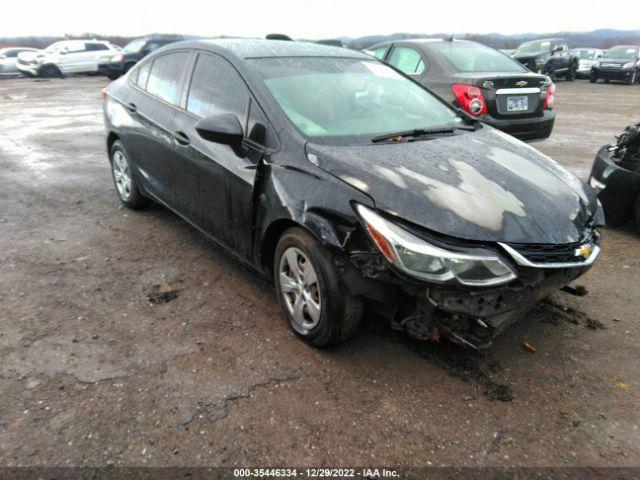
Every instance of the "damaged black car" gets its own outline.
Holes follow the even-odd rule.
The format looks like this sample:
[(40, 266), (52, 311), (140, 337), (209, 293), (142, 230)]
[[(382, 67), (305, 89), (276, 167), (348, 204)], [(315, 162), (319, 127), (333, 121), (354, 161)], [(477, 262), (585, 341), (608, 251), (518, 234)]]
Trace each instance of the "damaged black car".
[(104, 106), (109, 157), (117, 193), (124, 205), (137, 210), (152, 201), (165, 205), (244, 262), (272, 278), (285, 315), (294, 332), (311, 345), (321, 347), (348, 339), (358, 330), (364, 308), (370, 308), (419, 339), (445, 337), (467, 346), (482, 347), (539, 301), (587, 271), (598, 256), (603, 215), (594, 191), (537, 150), (491, 127), (482, 124), (400, 72), (365, 54), (332, 47), (292, 42), (225, 39), (176, 43), (155, 52), (107, 88)]
[(640, 123), (626, 127), (617, 140), (616, 145), (604, 145), (596, 155), (589, 180), (590, 185), (598, 191), (598, 195), (603, 207), (608, 224), (619, 224), (629, 220), (634, 222), (640, 230)]

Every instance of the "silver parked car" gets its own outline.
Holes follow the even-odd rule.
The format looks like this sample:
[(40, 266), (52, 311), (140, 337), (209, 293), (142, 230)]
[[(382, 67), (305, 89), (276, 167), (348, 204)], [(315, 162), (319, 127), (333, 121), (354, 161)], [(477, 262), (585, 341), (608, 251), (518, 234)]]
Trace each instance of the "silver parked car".
[(580, 78), (589, 78), (592, 66), (602, 57), (605, 52), (605, 50), (594, 48), (578, 48), (573, 50), (573, 54), (578, 58), (578, 67), (576, 71), (576, 76)]
[(33, 52), (37, 51), (36, 49), (24, 47), (11, 47), (0, 49), (0, 76), (16, 75), (21, 74), (17, 67), (18, 54), (22, 52)]

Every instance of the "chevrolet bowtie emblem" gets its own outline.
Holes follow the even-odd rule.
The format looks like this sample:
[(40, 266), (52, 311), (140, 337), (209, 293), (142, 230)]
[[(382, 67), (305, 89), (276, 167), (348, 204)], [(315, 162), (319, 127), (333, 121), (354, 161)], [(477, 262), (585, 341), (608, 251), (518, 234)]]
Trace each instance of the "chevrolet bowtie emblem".
[(585, 259), (589, 258), (592, 252), (593, 246), (590, 244), (584, 244), (575, 250), (574, 255), (577, 257), (582, 257)]
[(515, 86), (522, 87), (528, 84), (528, 82), (523, 80), (521, 81), (519, 81), (514, 84), (517, 85)]

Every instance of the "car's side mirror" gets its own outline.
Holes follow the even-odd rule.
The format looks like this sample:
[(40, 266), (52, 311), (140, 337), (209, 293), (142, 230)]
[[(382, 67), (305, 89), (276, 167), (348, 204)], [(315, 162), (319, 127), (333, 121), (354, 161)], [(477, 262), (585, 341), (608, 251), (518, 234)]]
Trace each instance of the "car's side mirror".
[(244, 136), (242, 125), (236, 115), (230, 114), (219, 114), (203, 118), (196, 124), (195, 128), (200, 137), (208, 141), (228, 145), (232, 148), (237, 155), (244, 156), (244, 150), (242, 143)]

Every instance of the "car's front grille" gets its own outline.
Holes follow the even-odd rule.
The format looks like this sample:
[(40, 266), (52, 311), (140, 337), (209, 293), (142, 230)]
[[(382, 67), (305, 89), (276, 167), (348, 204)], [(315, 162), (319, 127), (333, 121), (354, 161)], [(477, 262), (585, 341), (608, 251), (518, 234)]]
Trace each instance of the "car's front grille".
[(540, 264), (559, 263), (579, 263), (585, 260), (577, 253), (584, 244), (600, 245), (600, 238), (597, 232), (592, 232), (584, 241), (564, 244), (507, 244), (532, 263)]
[(621, 68), (622, 65), (613, 63), (602, 63), (600, 66), (604, 68)]

